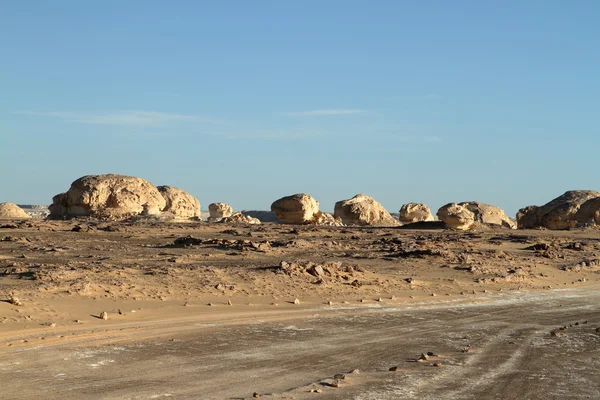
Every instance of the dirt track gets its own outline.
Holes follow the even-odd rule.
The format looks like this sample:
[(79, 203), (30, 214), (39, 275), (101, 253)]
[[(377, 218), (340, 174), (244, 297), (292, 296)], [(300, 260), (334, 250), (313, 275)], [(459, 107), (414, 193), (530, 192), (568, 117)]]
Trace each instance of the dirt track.
[[(568, 290), (535, 295), (521, 294), (497, 295), (462, 304), (442, 303), (409, 307), (396, 306), (323, 307), (255, 318), (248, 321), (219, 322), (212, 324), (187, 321), (172, 325), (167, 321), (158, 322), (137, 331), (136, 337), (119, 335), (119, 326), (114, 327), (114, 335), (96, 336), (87, 343), (65, 341), (16, 350), (2, 349), (0, 366), (5, 399), (49, 398), (76, 399), (142, 399), (159, 398), (208, 399), (251, 398), (254, 391), (263, 394), (263, 398), (319, 399), (563, 399), (600, 398), (600, 382), (597, 378), (600, 362), (600, 334), (594, 330), (600, 326), (600, 296), (593, 290)], [(339, 388), (328, 387), (334, 374), (359, 368), (360, 374), (347, 374)], [(429, 351), (439, 355), (423, 362), (413, 362), (421, 353)], [(388, 372), (391, 366), (398, 366), (398, 371)], [(310, 393), (310, 389), (320, 389), (322, 393)], [(443, 363), (441, 367), (431, 366), (435, 362)]]

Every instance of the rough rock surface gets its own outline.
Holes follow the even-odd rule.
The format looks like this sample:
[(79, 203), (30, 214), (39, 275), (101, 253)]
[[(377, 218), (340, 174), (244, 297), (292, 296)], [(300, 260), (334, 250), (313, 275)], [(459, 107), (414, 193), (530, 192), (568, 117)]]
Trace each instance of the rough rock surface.
[(516, 229), (516, 223), (504, 214), (506, 213), (503, 210), (495, 206), (477, 202), (463, 202), (461, 203), (450, 203), (440, 208), (437, 214), (438, 218), (444, 222), (447, 227), (462, 230), (469, 229), (476, 222), (481, 224), (497, 226), (512, 229)]
[(166, 204), (165, 208), (162, 211), (173, 213), (176, 217), (183, 218), (189, 218), (200, 217), (200, 201), (190, 194), (178, 188), (170, 186), (158, 186), (157, 188), (165, 200)]
[[(574, 190), (566, 192), (562, 195), (542, 206), (529, 206), (522, 209), (517, 213), (517, 223), (519, 229), (531, 229), (541, 227), (554, 230), (568, 229), (576, 226), (577, 220), (576, 215), (582, 205), (591, 199), (600, 197), (600, 192), (588, 190)], [(586, 215), (591, 207), (591, 202), (580, 215), (580, 219), (585, 219)]]
[(166, 201), (157, 188), (147, 181), (141, 178), (114, 174), (106, 174), (104, 175), (91, 175), (82, 177), (74, 181), (67, 192), (54, 196), (53, 203), (49, 208), (50, 212), (50, 218), (58, 218), (80, 216), (100, 216), (118, 219), (143, 213), (149, 215), (159, 214), (166, 206)]
[(516, 223), (508, 217), (503, 210), (495, 206), (477, 202), (464, 202), (458, 204), (465, 207), (474, 214), (475, 221), (488, 225), (495, 225), (511, 229), (516, 229)]
[(409, 203), (402, 206), (399, 212), (399, 220), (404, 224), (408, 224), (417, 222), (428, 221), (433, 221), (434, 219), (431, 213), (430, 209), (427, 205), (418, 203)]
[(27, 219), (31, 217), (20, 207), (13, 203), (6, 202), (4, 203), (0, 203), (0, 219)]
[(261, 221), (259, 219), (255, 218), (245, 215), (240, 212), (237, 212), (228, 217), (223, 218), (220, 222), (225, 223), (231, 223), (252, 224), (261, 224)]
[(581, 205), (575, 216), (577, 224), (590, 225), (600, 225), (600, 197), (596, 197), (588, 200)]
[(331, 214), (320, 211), (313, 217), (313, 223), (317, 225), (326, 226), (343, 226), (341, 219), (335, 217)]
[(448, 228), (462, 230), (466, 230), (472, 227), (476, 221), (474, 213), (469, 210), (468, 208), (456, 203), (450, 203), (441, 207), (437, 212), (437, 216)]
[(219, 219), (229, 217), (233, 214), (233, 209), (229, 204), (219, 202), (215, 202), (210, 204), (208, 208), (209, 208), (210, 217), (208, 218), (215, 219)]
[(342, 221), (345, 225), (363, 225), (386, 226), (395, 226), (399, 225), (399, 221), (393, 218), (385, 208), (372, 197), (362, 194), (358, 194), (350, 199), (337, 202), (334, 209), (334, 216)]
[(299, 193), (281, 198), (272, 203), (270, 210), (276, 214), (278, 222), (284, 224), (306, 224), (315, 223), (315, 218), (318, 218), (317, 214), (319, 214), (319, 202), (311, 196), (303, 193)]

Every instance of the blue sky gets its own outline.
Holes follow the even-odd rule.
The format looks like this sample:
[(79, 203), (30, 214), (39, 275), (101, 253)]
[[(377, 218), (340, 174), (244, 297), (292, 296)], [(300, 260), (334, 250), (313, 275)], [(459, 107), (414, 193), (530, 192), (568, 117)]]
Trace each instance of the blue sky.
[(143, 177), (156, 184), (176, 185), (198, 197), (204, 208), (213, 201), (226, 201), (238, 209), (268, 209), (274, 199), (302, 191), (317, 197), (323, 210), (332, 210), (334, 202), (361, 193), (373, 196), (392, 212), (409, 201), (425, 202), (435, 209), (446, 203), (474, 200), (502, 206), (509, 214), (528, 204), (542, 204), (569, 189), (600, 189), (596, 176), (600, 107), (600, 2), (594, 1), (259, 1), (38, 1), (0, 0), (0, 168), (0, 200), (21, 203), (49, 203), (53, 195), (66, 190), (74, 179), (87, 174), (118, 173)]

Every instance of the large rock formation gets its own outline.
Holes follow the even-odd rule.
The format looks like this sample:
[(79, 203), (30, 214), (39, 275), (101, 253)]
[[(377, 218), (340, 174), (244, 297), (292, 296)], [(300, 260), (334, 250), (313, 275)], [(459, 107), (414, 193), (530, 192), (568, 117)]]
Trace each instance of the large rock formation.
[(27, 219), (31, 216), (28, 214), (21, 208), (13, 203), (5, 202), (0, 204), (0, 219)]
[[(517, 223), (519, 229), (531, 229), (540, 227), (555, 230), (569, 229), (577, 225), (577, 214), (582, 205), (591, 199), (600, 197), (600, 192), (588, 190), (574, 190), (567, 192), (546, 204), (542, 206), (529, 206), (521, 209), (517, 214)], [(592, 202), (580, 213), (581, 220), (586, 219), (592, 207)]]
[(427, 205), (418, 203), (409, 203), (402, 206), (399, 212), (399, 220), (404, 224), (408, 224), (417, 222), (430, 221), (434, 220), (430, 209)]
[(466, 230), (472, 227), (475, 222), (475, 215), (467, 208), (459, 204), (454, 203), (450, 203), (443, 206), (437, 211), (437, 217), (442, 221), (443, 221), (447, 228), (462, 230)]
[(477, 202), (464, 202), (459, 204), (464, 207), (465, 207), (474, 214), (475, 221), (481, 223), (488, 225), (495, 225), (506, 228), (512, 229), (516, 229), (516, 223), (508, 217), (503, 210), (495, 206)]
[(220, 220), (220, 222), (225, 223), (230, 223), (251, 224), (261, 224), (261, 221), (259, 219), (255, 218), (245, 215), (240, 212), (237, 212), (228, 217), (225, 217)]
[(581, 205), (579, 209), (576, 213), (575, 218), (578, 225), (600, 225), (600, 197), (596, 197), (588, 200)]
[(513, 229), (517, 229), (515, 222), (505, 215), (503, 210), (495, 206), (477, 202), (463, 202), (461, 203), (451, 203), (444, 206), (439, 209), (437, 215), (440, 220), (444, 222), (446, 226), (452, 229), (466, 230), (470, 228), (476, 223)]
[(358, 194), (350, 199), (337, 202), (334, 209), (334, 217), (339, 218), (345, 225), (362, 225), (385, 226), (395, 226), (399, 225), (399, 221), (393, 218), (385, 208), (373, 198), (362, 194)]
[(158, 186), (157, 188), (165, 200), (166, 204), (165, 208), (162, 211), (171, 213), (180, 218), (189, 218), (200, 217), (200, 204), (199, 200), (183, 190), (170, 186)]
[(278, 222), (282, 224), (306, 224), (315, 223), (317, 218), (319, 217), (319, 202), (311, 196), (303, 193), (299, 193), (281, 198), (272, 203), (270, 210), (276, 214)]
[(147, 181), (141, 178), (114, 174), (92, 175), (82, 177), (73, 182), (67, 192), (57, 195), (53, 199), (53, 203), (50, 207), (50, 218), (57, 218), (83, 216), (99, 216), (117, 219), (143, 213), (148, 215), (159, 214), (166, 206), (166, 201), (157, 188)]
[(233, 213), (233, 208), (229, 205), (225, 203), (217, 202), (215, 203), (211, 203), (208, 208), (210, 214), (209, 218), (215, 220), (219, 220), (226, 217), (230, 217)]

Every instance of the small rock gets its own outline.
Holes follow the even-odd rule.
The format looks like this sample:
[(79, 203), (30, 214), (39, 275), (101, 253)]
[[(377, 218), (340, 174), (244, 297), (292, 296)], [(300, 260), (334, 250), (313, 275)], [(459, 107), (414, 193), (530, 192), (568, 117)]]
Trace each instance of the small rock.
[(99, 318), (103, 320), (108, 320), (108, 313), (104, 311), (102, 313), (101, 311)]
[(337, 388), (340, 387), (340, 383), (339, 380), (335, 379), (331, 382), (330, 386), (333, 387)]
[(394, 372), (398, 370), (400, 368), (397, 366), (393, 366), (389, 368), (389, 371)]
[(337, 373), (339, 374), (335, 374), (333, 378), (339, 380), (344, 380), (346, 377), (347, 376), (343, 373)]
[(435, 367), (441, 367), (444, 365), (440, 362), (436, 362), (432, 365)]
[(13, 294), (11, 294), (8, 301), (11, 304), (17, 306), (22, 306), (23, 304), (19, 298)]
[(432, 293), (431, 296), (434, 297), (437, 295), (434, 293)]
[(227, 305), (231, 306), (232, 304), (232, 302), (230, 298), (227, 303)]
[(296, 298), (293, 302), (293, 304), (298, 305), (300, 304), (300, 300)]
[(322, 393), (322, 390), (320, 389), (311, 389), (310, 392), (313, 393)]
[(57, 326), (57, 324), (56, 323), (52, 323), (48, 326), (52, 328), (53, 328)]
[(122, 311), (119, 309), (118, 308), (118, 313), (119, 315), (123, 315)]
[(429, 356), (427, 354), (423, 353), (422, 353), (420, 357), (417, 359), (420, 361), (425, 361), (429, 359)]
[(262, 396), (258, 393), (256, 392), (255, 392), (253, 394), (253, 398), (258, 398)]
[(382, 298), (378, 298), (377, 300), (378, 302), (382, 302), (384, 300)]
[(189, 307), (189, 303), (187, 302), (185, 302), (183, 306), (187, 307), (188, 305)]
[(351, 374), (358, 374), (360, 373), (359, 369), (354, 369), (348, 372)]
[(390, 298), (390, 300), (396, 300), (396, 298), (393, 294)]
[(213, 306), (213, 304), (211, 303), (206, 304), (209, 306)]

